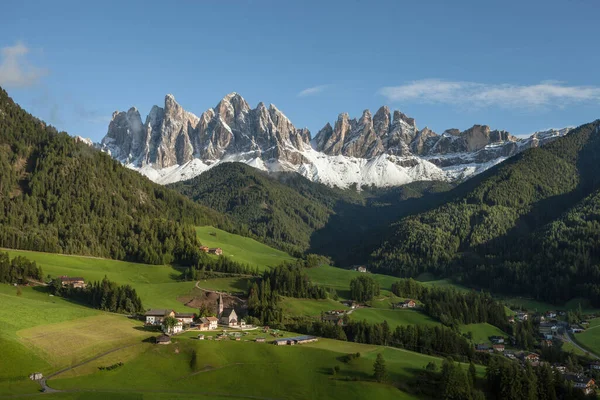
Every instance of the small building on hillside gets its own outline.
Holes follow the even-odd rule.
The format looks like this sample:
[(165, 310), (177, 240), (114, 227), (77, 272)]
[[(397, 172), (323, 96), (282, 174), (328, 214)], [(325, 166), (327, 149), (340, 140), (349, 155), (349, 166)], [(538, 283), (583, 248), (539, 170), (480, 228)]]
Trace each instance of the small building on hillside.
[(412, 308), (416, 307), (416, 302), (413, 300), (411, 299), (407, 299), (409, 300), (405, 300), (402, 304), (402, 307), (405, 308)]
[(215, 317), (204, 317), (200, 319), (200, 323), (198, 325), (198, 329), (203, 331), (208, 330), (212, 330), (217, 329), (218, 325), (218, 319)]
[(501, 336), (490, 336), (489, 338), (492, 343), (495, 344), (504, 344), (505, 340), (505, 338)]
[(495, 352), (503, 352), (505, 351), (505, 347), (504, 344), (496, 344), (492, 345), (492, 347)]
[(517, 312), (516, 317), (519, 321), (527, 321), (529, 319), (529, 315), (527, 313), (523, 312)]
[(200, 246), (199, 250), (205, 253), (208, 253), (209, 251), (209, 247), (207, 246)]
[(475, 350), (479, 352), (489, 352), (493, 349), (487, 344), (483, 343), (479, 344), (476, 344), (475, 346)]
[(552, 365), (552, 368), (558, 371), (559, 372), (564, 374), (565, 373), (567, 369), (566, 366), (558, 363), (556, 363)]
[(220, 317), (220, 321), (219, 322), (223, 325), (232, 326), (237, 326), (238, 324), (238, 318), (234, 308), (227, 308), (225, 309), (224, 309)]
[(203, 340), (205, 339), (205, 335), (203, 334), (199, 334), (197, 337), (198, 340)]
[(345, 300), (340, 302), (342, 303), (342, 304), (352, 309), (355, 309), (358, 305), (357, 303), (352, 300)]
[(573, 388), (583, 391), (587, 395), (591, 394), (594, 391), (595, 383), (594, 379), (587, 377), (583, 375), (571, 374), (566, 374), (564, 377), (567, 382), (571, 382), (573, 384)]
[(539, 362), (539, 355), (535, 353), (529, 353), (525, 355), (524, 354), (523, 360), (529, 362)]
[(209, 254), (220, 255), (224, 254), (221, 248), (210, 248), (208, 251)]
[(43, 379), (43, 374), (39, 372), (34, 373), (30, 374), (29, 379), (32, 380), (37, 381)]
[(515, 322), (515, 317), (513, 316), (509, 316), (508, 318), (508, 322), (512, 324), (516, 323)]
[(165, 334), (169, 335), (176, 334), (177, 334), (183, 331), (183, 323), (180, 321), (178, 319), (174, 326), (167, 326), (164, 322), (161, 324), (161, 328)]
[(193, 313), (180, 313), (178, 312), (177, 314), (176, 312), (174, 317), (184, 324), (186, 324), (188, 325), (192, 323), (195, 316), (195, 314)]
[(278, 345), (292, 345), (309, 343), (317, 341), (318, 339), (317, 337), (308, 335), (301, 335), (303, 336), (298, 336), (294, 337), (277, 339), (273, 342), (273, 344)]
[(263, 337), (257, 337), (255, 340), (255, 342), (259, 343), (263, 343), (265, 342), (265, 338)]
[(175, 317), (175, 313), (173, 310), (163, 309), (151, 309), (144, 314), (145, 318), (146, 325), (161, 325), (163, 321), (166, 317)]
[(600, 369), (600, 361), (595, 361), (589, 364), (589, 368), (590, 370), (594, 370), (599, 371)]
[(61, 283), (61, 286), (64, 287), (70, 286), (76, 288), (85, 288), (86, 286), (84, 279), (84, 278), (80, 277), (76, 277), (61, 276), (59, 279)]
[(364, 273), (368, 272), (367, 271), (367, 268), (364, 266), (354, 266), (352, 269), (359, 272)]
[(156, 344), (164, 345), (169, 344), (171, 343), (171, 339), (169, 336), (165, 335), (162, 335), (156, 338)]

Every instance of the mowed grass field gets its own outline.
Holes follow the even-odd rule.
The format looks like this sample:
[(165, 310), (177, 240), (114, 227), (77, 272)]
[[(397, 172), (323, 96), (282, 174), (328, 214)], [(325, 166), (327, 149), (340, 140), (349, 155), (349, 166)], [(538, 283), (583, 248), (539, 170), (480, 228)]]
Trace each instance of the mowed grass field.
[[(60, 375), (48, 382), (51, 386), (58, 389), (74, 389), (85, 392), (95, 390), (123, 390), (133, 394), (138, 390), (148, 392), (177, 392), (182, 396), (186, 391), (198, 395), (238, 395), (277, 399), (362, 399), (366, 398), (387, 399), (412, 399), (417, 397), (402, 391), (389, 384), (379, 384), (370, 381), (375, 357), (378, 352), (383, 352), (391, 382), (402, 382), (412, 378), (415, 372), (423, 368), (431, 361), (441, 364), (441, 359), (406, 351), (323, 339), (313, 344), (294, 346), (275, 346), (265, 343), (227, 341), (223, 342), (203, 341), (181, 337), (178, 342), (167, 346), (144, 344), (136, 348), (137, 356), (132, 359), (127, 355), (123, 366), (112, 371), (99, 371), (95, 368), (79, 368), (64, 376)], [(362, 356), (348, 364), (338, 361), (341, 355), (360, 352)], [(108, 359), (94, 361), (100, 365), (109, 365), (119, 358), (117, 352)], [(199, 357), (196, 371), (190, 367), (191, 354), (194, 349)], [(340, 366), (340, 372), (334, 377), (330, 372), (334, 366)], [(357, 377), (358, 381), (346, 380)]]
[(576, 334), (571, 335), (581, 346), (587, 349), (600, 356), (600, 318), (596, 318), (591, 320), (588, 328), (583, 332)]
[(28, 380), (28, 375), (34, 372), (49, 373), (80, 362), (110, 349), (137, 342), (152, 334), (141, 329), (141, 322), (128, 319), (124, 316), (97, 311), (70, 302), (64, 299), (51, 296), (41, 288), (21, 287), (21, 295), (17, 295), (16, 287), (0, 283), (0, 350), (0, 394), (28, 392), (40, 387)]
[[(307, 275), (311, 278), (312, 282), (326, 287), (335, 289), (339, 296), (344, 299), (350, 299), (350, 283), (353, 278), (366, 274), (361, 272), (328, 266), (321, 266), (319, 267), (307, 269)], [(388, 295), (390, 294), (392, 284), (398, 280), (396, 277), (378, 274), (372, 274), (368, 273), (367, 275), (371, 277), (379, 283), (382, 293)]]
[(219, 247), (223, 250), (223, 255), (243, 264), (247, 264), (253, 267), (257, 267), (261, 270), (276, 266), (285, 261), (291, 261), (295, 259), (283, 251), (272, 248), (253, 239), (229, 233), (225, 231), (209, 226), (196, 227), (196, 232), (201, 244), (212, 248)]

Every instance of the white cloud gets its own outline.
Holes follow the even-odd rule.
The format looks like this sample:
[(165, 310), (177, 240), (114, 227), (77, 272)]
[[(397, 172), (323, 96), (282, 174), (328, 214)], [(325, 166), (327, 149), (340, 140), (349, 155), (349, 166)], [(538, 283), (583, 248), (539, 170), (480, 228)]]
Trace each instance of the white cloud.
[(393, 102), (402, 101), (411, 101), (425, 103), (443, 103), (476, 108), (494, 106), (509, 108), (563, 107), (569, 104), (587, 102), (600, 102), (600, 87), (590, 86), (570, 86), (558, 81), (545, 81), (538, 84), (530, 85), (500, 84), (489, 84), (461, 81), (450, 81), (435, 79), (427, 79), (408, 82), (404, 85), (380, 88), (379, 93)]
[(26, 57), (29, 52), (29, 48), (19, 41), (13, 46), (5, 47), (1, 49), (1, 53), (2, 57), (0, 61), (0, 85), (8, 87), (26, 87), (35, 84), (43, 76), (48, 72), (44, 69), (36, 67), (30, 64)]
[(305, 97), (315, 95), (320, 93), (327, 89), (330, 85), (320, 85), (308, 88), (307, 88), (303, 90), (298, 93), (298, 97)]

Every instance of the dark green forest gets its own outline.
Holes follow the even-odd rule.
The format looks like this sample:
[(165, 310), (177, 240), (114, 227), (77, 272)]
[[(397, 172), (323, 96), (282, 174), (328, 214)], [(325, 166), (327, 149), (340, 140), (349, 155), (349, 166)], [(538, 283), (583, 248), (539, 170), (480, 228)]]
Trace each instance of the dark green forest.
[(464, 284), (487, 288), (497, 292), (527, 294), (539, 299), (555, 303), (566, 301), (577, 296), (589, 298), (596, 305), (600, 305), (600, 255), (598, 243), (600, 237), (599, 212), (600, 208), (599, 175), (594, 171), (600, 160), (600, 121), (578, 127), (568, 135), (543, 147), (528, 150), (468, 181), (446, 194), (450, 201), (429, 211), (403, 218), (393, 226), (394, 231), (383, 245), (373, 253), (371, 266), (374, 271), (408, 277), (428, 272), (441, 276), (449, 276)]
[(333, 212), (336, 202), (343, 197), (341, 192), (322, 185), (315, 184), (295, 173), (283, 173), (273, 176), (241, 163), (224, 163), (191, 180), (172, 184), (171, 187), (199, 203), (227, 214), (242, 224), (242, 229), (248, 234), (263, 242), (297, 255), (309, 249), (311, 234), (325, 225)]
[(71, 286), (62, 286), (60, 279), (53, 279), (51, 286), (52, 292), (56, 295), (74, 300), (83, 303), (100, 310), (118, 313), (135, 314), (143, 313), (145, 311), (142, 302), (135, 289), (129, 285), (120, 285), (111, 281), (105, 276), (102, 281), (88, 283), (85, 288), (75, 288)]
[(178, 193), (153, 183), (121, 165), (110, 157), (82, 143), (35, 118), (16, 105), (5, 91), (0, 90), (0, 247), (86, 255), (156, 264), (175, 262), (192, 263), (196, 261), (198, 244), (193, 225), (210, 224), (234, 231), (228, 218), (217, 212), (194, 203)]
[(41, 281), (43, 278), (43, 273), (42, 268), (38, 266), (34, 261), (31, 261), (25, 257), (21, 256), (17, 256), (10, 259), (9, 254), (5, 252), (0, 252), (0, 283), (19, 284), (27, 284), (30, 279)]
[(443, 182), (416, 182), (398, 188), (378, 189), (365, 187), (360, 193), (354, 188), (344, 190), (328, 187), (319, 183), (312, 182), (296, 173), (284, 173), (270, 174), (240, 163), (223, 163), (191, 180), (175, 183), (169, 186), (197, 202), (227, 215), (240, 224), (244, 234), (297, 256), (306, 251), (330, 256), (338, 266), (346, 266), (367, 261), (370, 253), (382, 244), (391, 223), (412, 212), (425, 210), (429, 206), (442, 203), (444, 197), (437, 195), (450, 189), (453, 185)]

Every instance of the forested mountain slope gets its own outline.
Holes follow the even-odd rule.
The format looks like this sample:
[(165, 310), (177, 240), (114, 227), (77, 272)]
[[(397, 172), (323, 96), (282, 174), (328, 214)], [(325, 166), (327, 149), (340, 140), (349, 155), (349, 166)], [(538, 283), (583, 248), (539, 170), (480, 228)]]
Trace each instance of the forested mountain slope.
[(529, 150), (516, 156), (457, 187), (451, 194), (452, 200), (441, 206), (403, 219), (394, 225), (394, 234), (373, 254), (372, 265), (377, 271), (405, 276), (414, 276), (422, 272), (427, 272), (456, 277), (464, 282), (489, 287), (497, 291), (527, 293), (548, 301), (562, 301), (578, 295), (583, 295), (600, 304), (600, 261), (597, 244), (600, 233), (598, 218), (599, 177), (595, 171), (600, 160), (600, 121), (580, 126), (565, 137), (543, 147)]
[(242, 230), (260, 240), (292, 253), (299, 253), (308, 249), (312, 233), (324, 226), (333, 213), (337, 202), (343, 199), (347, 201), (360, 202), (361, 198), (357, 193), (345, 192), (314, 183), (295, 173), (270, 174), (240, 163), (224, 163), (195, 178), (169, 186), (199, 203), (226, 214), (242, 224)]
[(442, 199), (432, 195), (449, 190), (453, 185), (443, 182), (415, 182), (398, 188), (382, 189), (373, 189), (357, 192), (355, 188), (346, 190), (333, 189), (322, 184), (312, 182), (296, 173), (267, 173), (241, 163), (224, 163), (191, 180), (176, 183), (168, 186), (198, 202), (226, 214), (243, 226), (244, 233), (294, 254), (307, 251), (331, 256), (338, 266), (347, 266), (366, 261), (370, 252), (380, 246), (390, 223), (411, 212), (422, 210), (430, 203), (429, 198)]
[(197, 248), (197, 239), (192, 225), (209, 224), (225, 228), (231, 228), (228, 218), (217, 212), (196, 204), (179, 194), (151, 182), (137, 173), (124, 167), (107, 155), (97, 151), (35, 118), (15, 104), (5, 91), (0, 88), (0, 247), (89, 255), (151, 263), (185, 262), (193, 258)]

